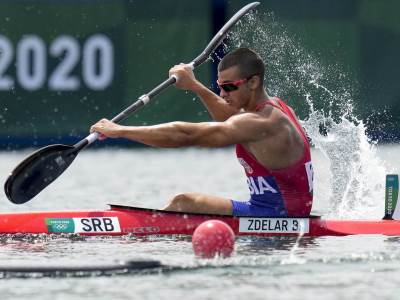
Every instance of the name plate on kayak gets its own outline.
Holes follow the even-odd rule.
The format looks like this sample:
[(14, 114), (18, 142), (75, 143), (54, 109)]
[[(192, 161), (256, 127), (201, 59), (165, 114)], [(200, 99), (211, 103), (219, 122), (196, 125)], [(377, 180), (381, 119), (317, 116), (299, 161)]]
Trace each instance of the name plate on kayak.
[(309, 233), (309, 218), (246, 218), (241, 217), (239, 221), (239, 232), (244, 233), (299, 233), (297, 234)]
[(121, 230), (119, 222), (118, 217), (89, 217), (85, 218), (46, 218), (45, 221), (49, 233), (121, 233)]

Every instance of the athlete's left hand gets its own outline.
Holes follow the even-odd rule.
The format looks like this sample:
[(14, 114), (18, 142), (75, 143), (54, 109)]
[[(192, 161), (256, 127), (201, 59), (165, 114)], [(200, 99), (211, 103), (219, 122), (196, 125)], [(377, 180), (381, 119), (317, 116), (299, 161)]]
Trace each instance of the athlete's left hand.
[(120, 137), (120, 133), (123, 126), (117, 124), (109, 120), (104, 118), (99, 121), (93, 125), (90, 129), (90, 133), (97, 132), (101, 134), (99, 138), (100, 140), (104, 140), (106, 138), (116, 138)]

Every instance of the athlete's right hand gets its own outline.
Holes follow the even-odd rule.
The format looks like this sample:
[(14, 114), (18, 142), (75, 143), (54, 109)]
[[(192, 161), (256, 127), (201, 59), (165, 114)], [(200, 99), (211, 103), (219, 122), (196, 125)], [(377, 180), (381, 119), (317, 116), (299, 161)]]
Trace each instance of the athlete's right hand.
[(187, 90), (193, 90), (200, 84), (197, 80), (190, 65), (181, 63), (182, 64), (176, 65), (169, 70), (169, 76), (175, 75), (177, 78), (175, 85), (179, 88)]

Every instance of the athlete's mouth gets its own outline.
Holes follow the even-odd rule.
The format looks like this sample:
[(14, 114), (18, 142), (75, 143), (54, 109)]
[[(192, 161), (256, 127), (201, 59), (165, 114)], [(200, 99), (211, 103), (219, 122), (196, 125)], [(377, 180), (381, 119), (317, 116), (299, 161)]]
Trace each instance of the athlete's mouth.
[(231, 105), (232, 103), (233, 102), (229, 99), (225, 98), (223, 99), (225, 100), (227, 104)]

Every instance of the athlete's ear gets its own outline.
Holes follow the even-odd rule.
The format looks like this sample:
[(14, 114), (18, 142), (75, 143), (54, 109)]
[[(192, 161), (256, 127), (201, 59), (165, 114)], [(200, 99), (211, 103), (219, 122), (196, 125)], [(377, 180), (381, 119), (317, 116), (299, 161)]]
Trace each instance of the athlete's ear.
[(260, 85), (262, 85), (261, 79), (259, 75), (255, 75), (251, 77), (248, 82), (249, 84), (250, 89), (253, 90), (257, 89)]

